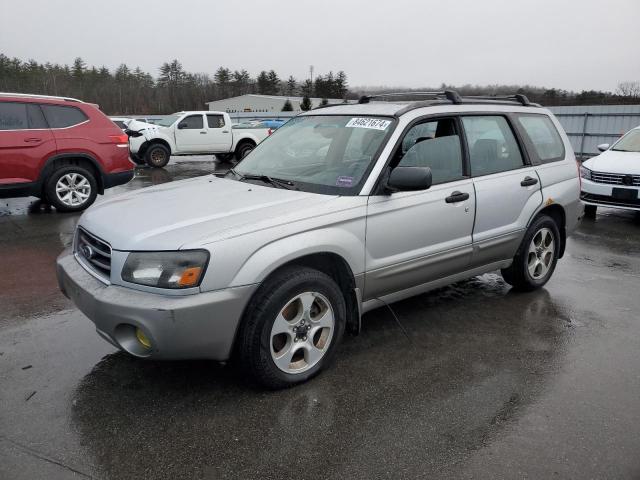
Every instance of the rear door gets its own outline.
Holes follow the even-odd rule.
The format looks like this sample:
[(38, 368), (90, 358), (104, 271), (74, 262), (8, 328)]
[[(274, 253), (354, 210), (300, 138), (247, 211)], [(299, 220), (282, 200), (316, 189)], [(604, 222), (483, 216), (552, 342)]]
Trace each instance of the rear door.
[(483, 115), (462, 116), (462, 118), (476, 197), (476, 212), (473, 239), (474, 248), (473, 265), (479, 266), (513, 257), (518, 247), (529, 220), (542, 201), (540, 180), (534, 166), (530, 165), (507, 117), (502, 115)]
[(219, 114), (207, 114), (206, 116), (208, 132), (208, 138), (211, 148), (209, 151), (214, 152), (230, 152), (232, 145), (232, 132), (230, 124), (226, 124), (225, 117)]
[(204, 114), (191, 114), (180, 120), (176, 126), (175, 134), (176, 142), (179, 152), (194, 153), (207, 152), (211, 150), (211, 141), (208, 134), (208, 129), (205, 127)]
[(56, 143), (38, 104), (18, 102), (0, 102), (0, 185), (34, 182), (38, 180), (41, 168), (47, 158), (55, 154), (56, 150)]

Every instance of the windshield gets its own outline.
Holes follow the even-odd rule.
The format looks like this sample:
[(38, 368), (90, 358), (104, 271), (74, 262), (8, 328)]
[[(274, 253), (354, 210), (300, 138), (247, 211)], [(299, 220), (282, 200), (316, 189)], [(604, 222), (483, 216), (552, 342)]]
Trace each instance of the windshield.
[(632, 152), (640, 152), (640, 129), (634, 129), (629, 132), (618, 141), (611, 150), (617, 151)]
[(157, 125), (167, 127), (172, 125), (179, 117), (179, 115), (168, 115), (170, 116), (166, 116), (159, 119), (154, 119), (153, 123)]
[(292, 182), (298, 189), (311, 192), (340, 195), (357, 195), (365, 179), (382, 144), (391, 131), (393, 122), (392, 118), (340, 116), (318, 116), (299, 116), (290, 120), (249, 154), (234, 170), (241, 175), (264, 175)]

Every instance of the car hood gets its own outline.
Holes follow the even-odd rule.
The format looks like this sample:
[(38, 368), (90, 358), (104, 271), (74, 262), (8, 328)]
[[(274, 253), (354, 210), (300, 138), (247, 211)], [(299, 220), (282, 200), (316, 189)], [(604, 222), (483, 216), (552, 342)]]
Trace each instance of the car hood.
[(89, 208), (81, 217), (78, 224), (88, 231), (106, 241), (116, 250), (177, 250), (187, 245), (191, 248), (238, 235), (295, 221), (317, 215), (319, 207), (335, 201), (341, 197), (308, 193), (264, 186), (220, 178), (211, 175), (151, 187), (120, 195)]
[(608, 150), (601, 154), (584, 162), (584, 166), (589, 169), (597, 172), (640, 175), (640, 153), (634, 152), (624, 152)]

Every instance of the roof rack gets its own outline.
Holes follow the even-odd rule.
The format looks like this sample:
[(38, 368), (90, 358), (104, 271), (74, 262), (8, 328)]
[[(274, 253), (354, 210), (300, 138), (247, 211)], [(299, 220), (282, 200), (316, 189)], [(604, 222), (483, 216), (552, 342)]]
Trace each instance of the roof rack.
[(431, 97), (434, 99), (445, 99), (450, 100), (453, 104), (458, 104), (462, 103), (462, 99), (458, 93), (453, 90), (446, 90), (442, 91), (434, 91), (412, 92), (396, 92), (362, 96), (357, 103), (364, 104), (368, 103), (373, 99), (385, 97), (398, 97), (419, 96), (421, 97), (426, 96)]
[(521, 94), (516, 94), (512, 95), (491, 95), (469, 96), (464, 96), (463, 98), (475, 99), (480, 100), (496, 100), (511, 101), (515, 101), (525, 106), (529, 106), (532, 104), (529, 100), (525, 95)]
[(73, 102), (85, 103), (81, 100), (77, 99), (68, 97), (56, 96), (45, 95), (35, 94), (15, 93), (9, 92), (0, 92), (0, 96), (9, 96), (18, 97), (35, 98), (50, 99), (63, 100)]
[(435, 100), (448, 100), (455, 104), (461, 104), (467, 101), (473, 102), (475, 100), (498, 101), (506, 101), (517, 102), (524, 106), (534, 106), (525, 95), (521, 94), (498, 96), (500, 95), (462, 96), (457, 92), (453, 90), (445, 90), (443, 91), (407, 92), (396, 92), (362, 96), (359, 101), (360, 104), (365, 104), (374, 99), (386, 97), (407, 97), (414, 96), (425, 97), (430, 97)]

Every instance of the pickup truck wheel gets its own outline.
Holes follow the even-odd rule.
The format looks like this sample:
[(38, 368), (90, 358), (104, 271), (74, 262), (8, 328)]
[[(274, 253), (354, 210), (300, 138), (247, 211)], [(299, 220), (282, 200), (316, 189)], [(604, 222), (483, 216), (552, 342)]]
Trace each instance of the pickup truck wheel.
[(235, 155), (236, 159), (239, 161), (241, 160), (249, 154), (255, 147), (252, 143), (246, 142), (247, 143), (243, 143), (236, 148)]
[(145, 154), (145, 160), (147, 164), (151, 167), (157, 168), (161, 168), (167, 165), (169, 161), (170, 157), (170, 152), (168, 148), (161, 144), (156, 144), (149, 146)]
[(88, 169), (73, 165), (69, 165), (57, 169), (48, 177), (45, 183), (45, 195), (47, 200), (60, 212), (71, 212), (83, 210), (87, 208), (95, 201), (97, 194), (97, 182), (93, 174)]
[(266, 387), (275, 389), (287, 387), (308, 380), (329, 364), (343, 335), (346, 322), (346, 306), (344, 296), (334, 281), (328, 275), (313, 269), (296, 267), (283, 270), (272, 277), (261, 286), (249, 303), (238, 338), (239, 355), (243, 366), (252, 377)]
[(530, 291), (540, 288), (551, 278), (556, 266), (560, 249), (560, 237), (558, 228), (555, 221), (547, 215), (540, 215), (529, 227), (510, 267), (501, 271), (503, 277), (506, 282), (512, 285), (514, 289), (522, 291)]

